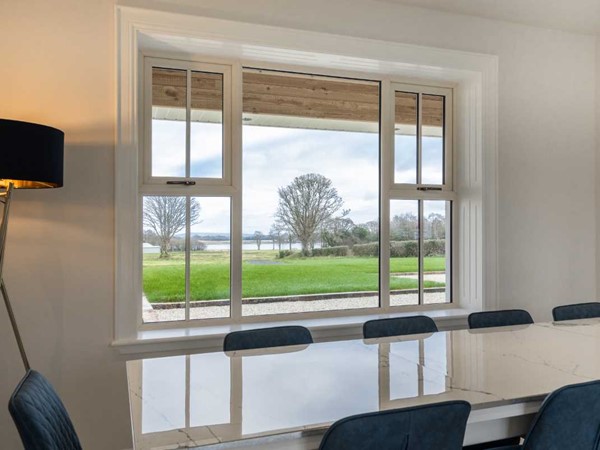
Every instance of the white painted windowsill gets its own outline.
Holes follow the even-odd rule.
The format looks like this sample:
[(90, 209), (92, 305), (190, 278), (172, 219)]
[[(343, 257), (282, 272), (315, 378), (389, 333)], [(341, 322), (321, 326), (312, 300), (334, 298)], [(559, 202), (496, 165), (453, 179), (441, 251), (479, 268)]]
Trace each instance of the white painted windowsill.
[(200, 352), (221, 351), (225, 335), (233, 331), (269, 327), (291, 325), (300, 325), (309, 328), (316, 342), (352, 339), (362, 338), (362, 329), (363, 323), (369, 320), (403, 316), (424, 315), (432, 317), (440, 330), (467, 328), (467, 315), (473, 311), (461, 308), (445, 308), (445, 309), (389, 314), (378, 314), (310, 319), (274, 322), (259, 322), (243, 324), (237, 324), (149, 330), (138, 331), (136, 339), (125, 339), (112, 341), (112, 345), (122, 354), (129, 355), (182, 350), (192, 350)]

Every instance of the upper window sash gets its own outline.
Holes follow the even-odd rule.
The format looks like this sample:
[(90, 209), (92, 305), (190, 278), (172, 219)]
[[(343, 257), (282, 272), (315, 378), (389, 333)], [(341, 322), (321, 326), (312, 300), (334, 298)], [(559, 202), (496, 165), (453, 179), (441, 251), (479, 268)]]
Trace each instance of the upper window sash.
[[(184, 189), (191, 194), (195, 194), (195, 187), (232, 187), (232, 67), (227, 65), (158, 58), (145, 56), (144, 60), (142, 130), (143, 153), (140, 162), (140, 178), (143, 190), (154, 192), (162, 189), (180, 191)], [(162, 136), (157, 136), (155, 128), (157, 121), (167, 123), (171, 121), (180, 124), (164, 132)], [(194, 130), (195, 126), (212, 126), (211, 136), (203, 135), (203, 130)], [(156, 147), (158, 142), (169, 149), (161, 155)], [(210, 163), (214, 174), (208, 176), (205, 172)], [(215, 133), (214, 128), (220, 124), (220, 133)], [(215, 164), (215, 152), (221, 164)], [(158, 160), (162, 156), (163, 168)], [(209, 145), (211, 151), (205, 152)]]
[[(453, 191), (452, 112), (453, 108), (452, 89), (393, 82), (391, 86), (390, 112), (389, 119), (393, 122), (394, 138), (392, 143), (390, 172), (391, 190), (403, 197), (402, 192), (410, 191), (423, 198), (447, 196), (448, 193)], [(443, 147), (439, 155), (435, 147), (440, 145), (434, 141), (439, 135)], [(402, 147), (404, 149), (403, 162), (398, 161)], [(436, 164), (441, 165), (439, 173), (435, 169)], [(404, 142), (399, 141), (404, 137)]]

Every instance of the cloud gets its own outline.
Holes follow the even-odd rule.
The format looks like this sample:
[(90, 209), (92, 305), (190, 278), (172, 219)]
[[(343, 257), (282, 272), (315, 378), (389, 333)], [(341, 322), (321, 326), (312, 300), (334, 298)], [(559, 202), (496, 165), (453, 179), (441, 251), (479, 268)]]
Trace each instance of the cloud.
[(268, 128), (269, 127), (244, 126), (244, 161), (243, 165), (244, 189), (244, 198), (243, 229), (245, 233), (257, 230), (268, 232), (278, 203), (277, 189), (291, 183), (295, 177), (308, 173), (318, 173), (330, 179), (344, 201), (343, 209), (351, 209), (350, 217), (358, 224), (377, 218), (378, 212), (379, 161), (378, 152), (379, 141), (377, 133), (366, 133), (317, 130)]
[[(243, 130), (243, 233), (252, 233), (257, 230), (267, 233), (273, 221), (278, 202), (277, 189), (291, 183), (295, 177), (311, 172), (321, 174), (330, 179), (344, 201), (343, 209), (351, 209), (349, 217), (357, 224), (377, 219), (379, 208), (379, 137), (377, 133), (297, 129), (244, 125)], [(185, 122), (153, 120), (153, 174), (164, 176), (185, 176)], [(222, 166), (222, 129), (220, 124), (193, 122), (191, 130), (191, 170), (193, 176), (220, 178)], [(192, 227), (192, 232), (230, 232), (230, 203), (228, 198), (200, 198), (202, 223)], [(415, 138), (408, 136), (396, 136), (395, 169), (396, 180), (414, 181), (416, 169)], [(441, 138), (423, 137), (423, 181), (438, 183), (442, 181), (443, 167)], [(416, 214), (416, 202), (392, 201), (392, 212), (408, 210)], [(426, 211), (445, 212), (445, 202), (427, 202)]]

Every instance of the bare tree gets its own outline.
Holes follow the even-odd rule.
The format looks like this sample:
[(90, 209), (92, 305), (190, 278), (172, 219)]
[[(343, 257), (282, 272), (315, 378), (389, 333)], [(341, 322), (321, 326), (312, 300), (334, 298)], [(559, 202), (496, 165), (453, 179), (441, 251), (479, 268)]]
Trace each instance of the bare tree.
[(308, 255), (315, 231), (337, 211), (341, 208), (343, 201), (329, 179), (320, 174), (310, 173), (295, 178), (290, 185), (278, 189), (279, 203), (275, 218), (288, 227), (301, 243), (303, 255)]
[(279, 221), (277, 219), (271, 226), (269, 234), (270, 234), (273, 240), (273, 249), (275, 249), (274, 244), (277, 239), (278, 249), (280, 252), (282, 249), (282, 243), (287, 239), (286, 230), (286, 226)]
[[(171, 239), (186, 226), (186, 215), (188, 198), (184, 197), (158, 196), (153, 196), (144, 198), (143, 222), (144, 226), (152, 230), (158, 238), (160, 246), (160, 258), (169, 258), (168, 250)], [(198, 223), (200, 212), (200, 205), (195, 198), (189, 198), (190, 225)]]
[(445, 217), (438, 213), (430, 213), (425, 220), (425, 239), (445, 239)]
[(390, 226), (390, 234), (392, 239), (401, 241), (418, 239), (419, 222), (417, 216), (410, 212), (406, 212), (393, 216)]
[(257, 250), (260, 250), (261, 244), (264, 237), (264, 235), (263, 233), (259, 231), (255, 231), (254, 234), (254, 238), (257, 245)]

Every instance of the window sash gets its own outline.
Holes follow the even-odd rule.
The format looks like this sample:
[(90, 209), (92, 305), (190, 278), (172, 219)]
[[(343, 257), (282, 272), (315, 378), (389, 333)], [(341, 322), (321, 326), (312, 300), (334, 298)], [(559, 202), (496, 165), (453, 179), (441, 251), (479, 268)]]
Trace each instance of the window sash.
[[(146, 188), (146, 193), (154, 193), (162, 191), (172, 193), (174, 185), (167, 185), (167, 181), (193, 181), (195, 185), (187, 186), (181, 191), (196, 195), (203, 192), (202, 187), (232, 187), (232, 65), (185, 61), (151, 57), (145, 57), (143, 77), (144, 81), (143, 109), (142, 114), (142, 155), (140, 167), (140, 178), (142, 182), (142, 188)], [(192, 92), (191, 87), (191, 72), (217, 73), (223, 76), (222, 136), (222, 178), (210, 178), (186, 176), (153, 176), (152, 171), (152, 108), (153, 104), (152, 87), (153, 68), (177, 69), (186, 71), (186, 157), (186, 171), (189, 172), (191, 153), (190, 149), (191, 141), (190, 131), (191, 127)]]
[[(390, 179), (391, 181), (389, 189), (393, 192), (408, 191), (414, 191), (426, 193), (453, 192), (453, 152), (452, 148), (453, 138), (452, 132), (453, 128), (453, 120), (452, 116), (453, 106), (452, 89), (438, 87), (417, 85), (395, 82), (391, 82), (390, 89), (389, 106), (392, 123), (392, 133), (395, 125), (395, 92), (404, 92), (413, 93), (418, 95), (417, 128), (417, 149), (418, 153), (417, 162), (417, 183), (395, 183), (395, 146), (391, 150), (391, 163), (387, 169), (390, 173)], [(444, 108), (444, 121), (443, 125), (444, 135), (444, 147), (443, 152), (444, 168), (444, 180), (442, 184), (429, 184), (420, 182), (422, 173), (422, 110), (423, 106), (422, 95), (433, 95), (445, 97)], [(429, 191), (421, 189), (431, 188), (436, 189)], [(430, 198), (426, 196), (424, 198)]]

